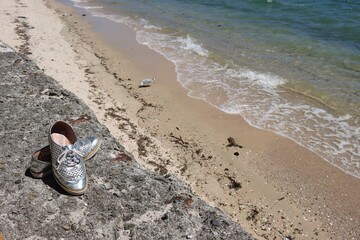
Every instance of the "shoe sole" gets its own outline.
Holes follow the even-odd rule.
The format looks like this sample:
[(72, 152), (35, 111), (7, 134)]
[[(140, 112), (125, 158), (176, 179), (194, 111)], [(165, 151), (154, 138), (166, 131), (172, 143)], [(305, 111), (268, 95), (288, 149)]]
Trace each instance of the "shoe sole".
[(61, 183), (56, 177), (54, 174), (54, 177), (56, 181), (62, 189), (68, 193), (70, 193), (72, 195), (77, 195), (75, 196), (82, 195), (86, 192), (86, 191), (88, 188), (88, 178), (86, 175), (86, 185), (84, 189), (82, 190), (78, 190), (80, 191), (73, 190), (68, 188), (62, 184)]

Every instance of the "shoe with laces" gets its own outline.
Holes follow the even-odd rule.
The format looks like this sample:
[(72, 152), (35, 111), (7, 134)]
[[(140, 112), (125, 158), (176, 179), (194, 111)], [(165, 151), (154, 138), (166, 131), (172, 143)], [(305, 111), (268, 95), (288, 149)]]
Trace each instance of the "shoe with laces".
[(87, 190), (88, 186), (88, 180), (84, 163), (83, 158), (84, 157), (80, 151), (75, 148), (77, 140), (77, 137), (72, 127), (68, 123), (61, 121), (57, 121), (59, 122), (54, 123), (50, 129), (48, 137), (51, 155), (52, 169), (54, 177), (58, 184), (67, 192), (73, 195), (81, 195)]
[[(35, 178), (43, 178), (47, 176), (52, 173), (51, 154), (50, 150), (50, 146), (48, 145), (35, 152), (32, 156), (30, 167), (30, 171), (31, 175)], [(83, 159), (85, 161), (91, 158), (96, 154), (100, 147), (101, 143), (100, 139), (97, 137), (88, 137), (83, 139), (79, 139), (74, 145), (75, 149), (81, 153), (84, 156)]]

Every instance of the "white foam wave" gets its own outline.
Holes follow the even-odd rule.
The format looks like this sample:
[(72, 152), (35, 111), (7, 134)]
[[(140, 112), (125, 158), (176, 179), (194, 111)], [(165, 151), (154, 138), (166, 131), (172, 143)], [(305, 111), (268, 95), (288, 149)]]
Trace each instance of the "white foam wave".
[(103, 9), (103, 6), (99, 5), (89, 5), (89, 1), (87, 0), (68, 0), (72, 2), (73, 2), (75, 7), (79, 8), (84, 9), (87, 11), (91, 12), (92, 15), (95, 16), (107, 18), (109, 16), (105, 13), (101, 15), (98, 11), (95, 10), (99, 10)]
[(178, 38), (179, 43), (181, 43), (182, 44), (178, 47), (185, 49), (185, 50), (189, 50), (194, 52), (201, 56), (203, 56), (207, 57), (208, 55), (208, 51), (201, 46), (201, 45), (196, 43), (194, 39), (192, 39), (188, 34), (186, 38)]
[(129, 25), (130, 21), (129, 22), (130, 18), (125, 16), (113, 15), (101, 12), (94, 12), (96, 11), (92, 12), (92, 16), (95, 17), (105, 18), (114, 22), (120, 23), (123, 24)]
[(161, 30), (161, 28), (157, 26), (155, 26), (149, 23), (150, 22), (144, 19), (140, 19), (140, 22), (141, 26), (145, 28), (145, 29), (160, 30)]
[(261, 86), (269, 88), (275, 88), (282, 84), (286, 83), (286, 80), (280, 77), (270, 74), (259, 73), (254, 71), (246, 70), (245, 69), (240, 71), (240, 76), (248, 78), (251, 81), (255, 81), (253, 82), (261, 85)]
[(102, 6), (84, 6), (83, 8), (88, 10), (91, 9), (101, 9), (104, 7)]
[[(75, 7), (80, 8), (87, 10), (96, 9), (97, 7), (88, 6), (87, 3), (88, 5), (88, 0), (68, 0), (72, 2), (73, 2)], [(99, 6), (98, 8), (103, 8)]]
[(83, 3), (88, 2), (88, 0), (69, 0), (75, 3)]

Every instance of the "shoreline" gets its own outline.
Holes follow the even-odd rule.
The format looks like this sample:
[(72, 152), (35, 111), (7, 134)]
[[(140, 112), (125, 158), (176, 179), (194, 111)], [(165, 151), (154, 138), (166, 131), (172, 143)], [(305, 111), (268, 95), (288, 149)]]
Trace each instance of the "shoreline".
[[(32, 52), (31, 56), (51, 76), (86, 102), (95, 113), (99, 119), (136, 159), (149, 168), (160, 173), (171, 172), (189, 184), (194, 192), (214, 206), (219, 208), (257, 238), (262, 239), (291, 236), (297, 239), (335, 239), (355, 237), (359, 233), (358, 227), (360, 213), (356, 208), (360, 193), (359, 180), (340, 171), (308, 150), (285, 138), (270, 132), (251, 127), (241, 117), (223, 113), (200, 100), (190, 98), (177, 81), (173, 65), (157, 53), (136, 43), (132, 30), (119, 24), (110, 24), (103, 19), (98, 21), (99, 25), (94, 27), (91, 16), (82, 16), (79, 12), (52, 0), (47, 5), (56, 10), (59, 15), (45, 16), (56, 22), (47, 33), (41, 31), (41, 20), (24, 14), (32, 27), (27, 31), (31, 37), (28, 42)], [(96, 27), (101, 27), (102, 20), (109, 24), (107, 31), (114, 30), (121, 32), (124, 40), (116, 46), (110, 45), (108, 39), (96, 33)], [(157, 77), (156, 83), (148, 88), (138, 89), (139, 80), (151, 76)], [(226, 147), (228, 137), (233, 137), (243, 148)], [(53, 13), (40, 6), (42, 1), (34, 0), (41, 13)], [(54, 43), (48, 41), (55, 32), (57, 39)], [(17, 47), (21, 41), (17, 39), (10, 44)], [(25, 14), (27, 9), (21, 8), (18, 13)], [(1, 39), (9, 44), (10, 39)], [(120, 49), (129, 49), (124, 54)]]

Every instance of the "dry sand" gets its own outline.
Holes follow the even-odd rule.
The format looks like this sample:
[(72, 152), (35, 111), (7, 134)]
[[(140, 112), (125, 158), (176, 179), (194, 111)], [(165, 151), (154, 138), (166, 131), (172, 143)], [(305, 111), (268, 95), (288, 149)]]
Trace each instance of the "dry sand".
[[(360, 239), (360, 233), (360, 180), (346, 174), (332, 166), (310, 151), (285, 138), (268, 131), (259, 130), (250, 126), (239, 116), (225, 114), (202, 101), (190, 98), (177, 81), (174, 66), (163, 57), (146, 47), (136, 43), (134, 32), (126, 26), (112, 23), (108, 20), (93, 17), (84, 11), (76, 11), (55, 1), (29, 0), (0, 1), (0, 22), (5, 23), (0, 25), (1, 39), (9, 45), (33, 58), (45, 72), (82, 99), (94, 111), (98, 118), (140, 163), (162, 174), (173, 173), (190, 185), (194, 192), (214, 206), (218, 207), (235, 220), (249, 232), (259, 239)], [(140, 80), (148, 77), (156, 77), (156, 81), (150, 88), (138, 88)], [(236, 146), (228, 147), (228, 137), (232, 137), (242, 148)]]

